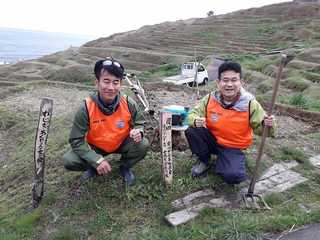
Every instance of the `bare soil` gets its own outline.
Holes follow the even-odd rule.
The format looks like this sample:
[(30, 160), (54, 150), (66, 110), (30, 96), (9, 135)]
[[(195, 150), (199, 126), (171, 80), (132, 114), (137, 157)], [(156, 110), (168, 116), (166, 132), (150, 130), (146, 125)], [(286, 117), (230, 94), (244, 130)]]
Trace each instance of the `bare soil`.
[(40, 99), (45, 97), (54, 99), (54, 108), (53, 117), (58, 117), (72, 113), (78, 108), (80, 102), (88, 96), (89, 92), (85, 90), (79, 90), (75, 88), (65, 88), (51, 87), (35, 87), (29, 90), (24, 91), (13, 95), (8, 97), (2, 101), (2, 104), (14, 111), (22, 112), (35, 113), (39, 112), (40, 103)]
[(0, 168), (3, 167), (5, 167), (5, 158), (6, 160), (5, 152), (3, 150), (5, 143), (5, 139), (2, 132), (0, 130)]
[[(81, 101), (90, 94), (88, 90), (79, 90), (75, 88), (63, 88), (48, 86), (43, 87), (39, 86), (31, 89), (30, 90), (17, 93), (4, 99), (1, 104), (14, 111), (34, 114), (37, 116), (39, 109), (40, 98), (47, 97), (54, 99), (54, 110), (53, 117), (69, 116), (71, 121), (74, 113), (76, 111)], [(304, 121), (299, 120), (302, 113), (295, 113), (283, 111), (276, 111), (276, 119), (278, 126), (277, 137), (274, 141), (280, 144), (283, 143), (290, 143), (292, 146), (300, 148), (306, 151), (310, 154), (314, 153), (313, 149), (315, 144), (314, 139), (310, 139), (307, 135), (319, 131), (319, 123), (317, 118), (311, 118), (309, 123), (305, 118)], [(161, 87), (161, 85), (154, 84), (145, 86), (147, 97), (150, 103), (150, 107), (156, 111), (156, 114), (163, 106), (170, 105), (179, 105), (191, 108), (197, 104), (198, 100), (197, 90), (183, 86), (175, 87), (177, 86)], [(208, 92), (203, 85), (200, 89), (200, 98)], [(4, 158), (4, 154), (0, 152), (0, 163)], [(184, 141), (183, 147), (178, 147), (179, 150), (184, 150), (186, 146)], [(0, 150), (3, 141), (0, 134)], [(178, 137), (178, 140), (185, 141), (185, 140)]]

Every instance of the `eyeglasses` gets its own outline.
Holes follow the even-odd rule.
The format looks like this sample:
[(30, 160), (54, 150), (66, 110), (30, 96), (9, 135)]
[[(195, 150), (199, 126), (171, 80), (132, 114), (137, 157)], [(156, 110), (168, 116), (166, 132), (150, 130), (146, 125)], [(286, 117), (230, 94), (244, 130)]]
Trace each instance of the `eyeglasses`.
[(109, 66), (113, 65), (119, 68), (121, 68), (122, 72), (124, 70), (123, 66), (118, 62), (112, 59), (107, 59), (103, 61), (102, 65), (105, 66)]
[(224, 82), (236, 82), (240, 80), (240, 78), (222, 78), (221, 80)]

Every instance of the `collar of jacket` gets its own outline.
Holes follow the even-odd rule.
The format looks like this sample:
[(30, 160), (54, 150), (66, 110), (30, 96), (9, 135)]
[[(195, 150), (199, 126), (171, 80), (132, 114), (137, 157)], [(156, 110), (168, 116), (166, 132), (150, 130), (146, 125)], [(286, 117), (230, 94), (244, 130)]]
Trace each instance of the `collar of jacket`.
[(115, 97), (114, 101), (110, 104), (106, 104), (100, 97), (98, 92), (96, 92), (89, 96), (93, 99), (93, 100), (98, 106), (102, 113), (106, 115), (110, 115), (114, 113), (117, 109), (119, 105), (121, 95), (120, 93)]
[(252, 100), (256, 98), (252, 95), (252, 94), (248, 92), (243, 88), (241, 88), (240, 92), (240, 96), (238, 100), (231, 106), (226, 106), (222, 101), (221, 97), (221, 93), (218, 91), (216, 91), (212, 94), (211, 94), (221, 105), (223, 107), (227, 109), (231, 109), (230, 108), (240, 112), (247, 111), (248, 111), (249, 103)]

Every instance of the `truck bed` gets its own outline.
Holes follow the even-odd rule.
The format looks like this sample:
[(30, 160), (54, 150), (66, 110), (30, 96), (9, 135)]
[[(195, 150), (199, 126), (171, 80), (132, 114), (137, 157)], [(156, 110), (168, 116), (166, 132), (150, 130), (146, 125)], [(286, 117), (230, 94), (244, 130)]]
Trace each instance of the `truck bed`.
[(172, 83), (177, 85), (181, 85), (185, 83), (193, 82), (194, 81), (194, 77), (187, 76), (183, 75), (174, 75), (176, 76), (171, 76), (164, 79), (163, 78), (163, 82), (167, 82)]

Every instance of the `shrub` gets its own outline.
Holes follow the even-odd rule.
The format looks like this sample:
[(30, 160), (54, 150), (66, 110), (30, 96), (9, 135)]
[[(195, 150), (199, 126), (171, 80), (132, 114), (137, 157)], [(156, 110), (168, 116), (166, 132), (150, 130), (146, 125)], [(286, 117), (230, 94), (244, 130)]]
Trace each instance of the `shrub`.
[(303, 91), (309, 87), (309, 82), (306, 80), (300, 75), (296, 75), (288, 78), (283, 81), (282, 84), (286, 87), (293, 90), (299, 91)]
[(262, 71), (268, 66), (274, 63), (270, 60), (268, 59), (264, 59), (260, 58), (262, 59), (258, 59), (254, 61), (246, 62), (244, 64), (248, 69), (260, 72), (264, 72)]
[(280, 148), (281, 152), (280, 157), (281, 160), (295, 160), (300, 163), (304, 163), (306, 161), (307, 157), (305, 153), (298, 149), (294, 148), (290, 148), (286, 146)]
[(297, 94), (291, 97), (289, 101), (289, 104), (300, 107), (305, 108), (307, 106), (308, 100), (302, 93), (298, 93), (300, 94)]
[(79, 83), (86, 83), (90, 81), (91, 82), (94, 78), (94, 74), (93, 76), (92, 70), (89, 66), (79, 65), (73, 65), (65, 67), (58, 69), (51, 69), (47, 70), (44, 74), (44, 77), (49, 80), (56, 81), (70, 82)]
[(262, 82), (257, 86), (257, 90), (261, 93), (263, 94), (267, 92), (272, 89), (272, 86), (265, 81), (263, 82)]
[(176, 75), (180, 74), (181, 68), (181, 66), (177, 64), (164, 64), (159, 67), (148, 70), (143, 72), (138, 75), (138, 78), (143, 81), (159, 77), (165, 77), (169, 76)]
[(262, 73), (263, 73), (271, 77), (275, 78), (277, 73), (277, 71), (276, 67), (272, 65), (269, 65), (265, 67), (262, 71)]
[(320, 74), (309, 71), (305, 71), (307, 72), (303, 72), (302, 75), (307, 79), (315, 83), (320, 83)]

